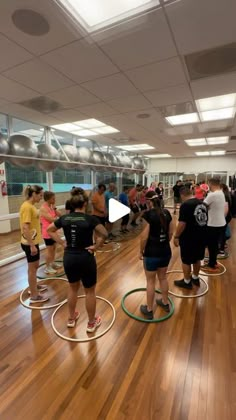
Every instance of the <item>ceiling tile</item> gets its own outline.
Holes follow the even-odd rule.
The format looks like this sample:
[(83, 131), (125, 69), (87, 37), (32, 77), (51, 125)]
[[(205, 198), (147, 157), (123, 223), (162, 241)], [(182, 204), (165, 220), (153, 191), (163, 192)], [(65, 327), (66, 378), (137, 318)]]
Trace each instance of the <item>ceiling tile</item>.
[(131, 83), (123, 74), (119, 73), (114, 75), (99, 79), (85, 83), (82, 85), (91, 92), (96, 95), (103, 100), (107, 100), (120, 97), (125, 96), (133, 95), (138, 93), (137, 89)]
[(91, 105), (80, 107), (77, 110), (83, 113), (92, 118), (98, 118), (104, 116), (112, 115), (117, 113), (117, 111), (105, 103), (103, 102), (99, 102), (99, 103)]
[(211, 78), (206, 78), (191, 82), (191, 86), (195, 99), (199, 99), (213, 96), (217, 96), (230, 93), (236, 93), (236, 72), (225, 74), (220, 76), (216, 76)]
[[(39, 55), (71, 42), (82, 37), (77, 28), (73, 27), (72, 24), (68, 24), (68, 18), (62, 14), (60, 10), (53, 1), (43, 0), (22, 0), (21, 2), (18, 0), (1, 0), (0, 27), (3, 34), (35, 55)], [(13, 24), (12, 15), (15, 10), (19, 8), (19, 6), (25, 9), (31, 9), (41, 14), (48, 22), (50, 26), (50, 30), (47, 34), (40, 36), (32, 36), (25, 33), (20, 30)]]
[(123, 113), (123, 112), (127, 112), (131, 111), (140, 110), (144, 109), (150, 106), (150, 103), (143, 95), (139, 94), (141, 95), (136, 95), (119, 98), (113, 99), (107, 103), (115, 109)]
[(18, 104), (7, 104), (5, 105), (1, 105), (0, 108), (0, 112), (1, 112), (12, 115), (12, 116), (24, 119), (30, 122), (39, 123), (37, 124), (46, 125), (50, 125), (57, 124), (60, 122), (56, 118), (45, 115), (23, 106)]
[(127, 71), (126, 74), (135, 85), (142, 91), (146, 91), (156, 89), (160, 89), (168, 87), (174, 86), (185, 83), (186, 81), (185, 75), (179, 58), (176, 57), (171, 59), (149, 65), (143, 66), (139, 68)]
[(21, 102), (19, 101), (30, 99), (38, 95), (38, 93), (14, 81), (7, 79), (7, 78), (0, 75), (0, 87), (1, 97), (10, 101), (11, 102)]
[(63, 88), (69, 86), (74, 83), (53, 69), (45, 63), (41, 62), (39, 59), (35, 59), (22, 64), (17, 66), (3, 73), (7, 77), (23, 84), (39, 92), (44, 94), (48, 92)]
[(193, 100), (192, 99), (191, 91), (187, 85), (178, 85), (180, 86), (176, 86), (164, 89), (152, 91), (149, 91), (145, 92), (145, 96), (149, 99), (154, 106), (163, 106), (181, 103), (189, 101)]
[(54, 117), (63, 122), (74, 122), (76, 121), (85, 119), (85, 114), (83, 114), (80, 112), (73, 109), (66, 109), (64, 110), (55, 112), (49, 115), (53, 117)]
[(135, 67), (157, 61), (160, 61), (177, 55), (175, 46), (170, 33), (163, 11), (160, 9), (150, 13), (146, 14), (140, 17), (116, 26), (113, 28), (98, 34), (93, 37), (96, 41), (109, 56), (122, 70), (126, 70)]
[(2, 35), (0, 33), (0, 55), (2, 58), (0, 61), (0, 72), (31, 59), (33, 56), (23, 48), (8, 39)]
[(90, 38), (86, 38), (51, 52), (40, 57), (45, 61), (78, 83), (80, 83), (113, 74), (118, 72), (118, 69), (94, 43)]
[(79, 86), (71, 86), (71, 87), (54, 92), (48, 95), (48, 96), (57, 101), (64, 106), (70, 108), (78, 107), (80, 106), (92, 104), (99, 102), (98, 98)]
[(182, 0), (166, 7), (166, 10), (175, 39), (180, 53), (186, 54), (226, 44), (235, 41), (235, 26), (236, 2), (233, 0), (228, 1), (227, 3), (221, 0)]

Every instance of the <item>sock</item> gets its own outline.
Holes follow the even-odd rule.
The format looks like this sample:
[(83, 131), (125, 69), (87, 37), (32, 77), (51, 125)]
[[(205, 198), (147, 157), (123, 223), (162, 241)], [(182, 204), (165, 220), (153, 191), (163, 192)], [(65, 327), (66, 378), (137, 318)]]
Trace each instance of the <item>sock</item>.
[(197, 280), (199, 277), (194, 274), (192, 274), (192, 278), (195, 280)]
[(184, 279), (184, 281), (187, 285), (188, 284), (191, 282), (191, 279)]

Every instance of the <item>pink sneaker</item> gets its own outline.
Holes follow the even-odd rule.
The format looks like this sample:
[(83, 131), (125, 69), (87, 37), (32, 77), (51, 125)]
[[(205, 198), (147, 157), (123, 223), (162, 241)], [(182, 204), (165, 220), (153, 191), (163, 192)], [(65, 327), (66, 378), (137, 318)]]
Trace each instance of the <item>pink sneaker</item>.
[(90, 333), (94, 332), (101, 324), (102, 321), (100, 316), (96, 316), (94, 321), (92, 323), (88, 322), (86, 331)]

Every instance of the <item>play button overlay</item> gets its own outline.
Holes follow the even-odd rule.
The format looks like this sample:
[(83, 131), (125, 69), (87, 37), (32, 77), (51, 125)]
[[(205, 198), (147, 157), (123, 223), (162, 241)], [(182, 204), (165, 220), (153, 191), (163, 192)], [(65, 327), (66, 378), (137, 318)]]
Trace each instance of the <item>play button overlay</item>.
[(130, 213), (130, 208), (124, 205), (118, 201), (112, 198), (109, 201), (109, 222), (112, 223), (120, 219), (124, 216)]

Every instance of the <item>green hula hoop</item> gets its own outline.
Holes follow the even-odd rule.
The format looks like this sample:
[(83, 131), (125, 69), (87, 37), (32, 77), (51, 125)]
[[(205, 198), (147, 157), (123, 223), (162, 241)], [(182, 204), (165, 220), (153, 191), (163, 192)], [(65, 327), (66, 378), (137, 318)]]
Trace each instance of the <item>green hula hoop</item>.
[[(170, 312), (166, 315), (160, 318), (156, 319), (149, 320), (135, 315), (128, 310), (125, 305), (125, 301), (128, 296), (136, 292), (142, 291), (146, 291), (146, 288), (139, 288), (131, 290), (124, 295), (121, 302), (121, 306), (123, 310), (127, 315), (136, 320), (139, 321), (147, 323), (156, 323), (164, 321), (171, 317), (173, 315), (175, 307), (174, 304), (173, 300), (168, 296), (168, 299), (171, 305), (171, 307)], [(162, 292), (158, 289), (156, 289), (155, 291), (156, 293), (160, 293)]]
[[(52, 278), (56, 278), (63, 277), (65, 274), (64, 270), (63, 272), (56, 274), (50, 275), (52, 276), (48, 275), (45, 274), (45, 277), (43, 277), (37, 274), (37, 279), (44, 280)], [(40, 268), (44, 265), (46, 265), (46, 263), (44, 262), (42, 263), (40, 263), (39, 268)], [(61, 260), (55, 260), (55, 262), (64, 262)]]

